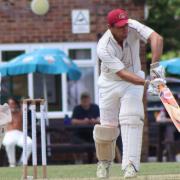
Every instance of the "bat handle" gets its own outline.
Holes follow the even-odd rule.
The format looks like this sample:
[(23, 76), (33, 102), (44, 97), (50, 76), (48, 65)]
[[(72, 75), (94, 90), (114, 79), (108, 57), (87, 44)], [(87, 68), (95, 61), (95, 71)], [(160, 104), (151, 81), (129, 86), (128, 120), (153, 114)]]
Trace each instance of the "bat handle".
[(160, 92), (164, 89), (165, 85), (164, 84), (160, 84), (159, 86), (158, 84), (158, 88)]

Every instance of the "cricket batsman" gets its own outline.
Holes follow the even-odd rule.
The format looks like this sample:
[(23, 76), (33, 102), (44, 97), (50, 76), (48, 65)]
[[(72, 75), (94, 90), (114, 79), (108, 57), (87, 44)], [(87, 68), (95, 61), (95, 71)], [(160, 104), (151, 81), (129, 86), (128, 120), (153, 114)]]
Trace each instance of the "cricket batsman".
[[(101, 73), (98, 80), (99, 94), (100, 118), (100, 125), (95, 125), (93, 133), (96, 149), (96, 153), (98, 161), (97, 170), (97, 177), (102, 178), (107, 178), (109, 175), (109, 168), (115, 157), (115, 152), (116, 140), (120, 133), (119, 124), (120, 124), (123, 147), (122, 168), (124, 174), (124, 178), (129, 178), (136, 177), (138, 171), (139, 171), (141, 151), (144, 119), (143, 95), (144, 87), (148, 86), (150, 93), (156, 93), (159, 84), (165, 84), (164, 70), (162, 66), (159, 65), (158, 61), (162, 53), (163, 47), (163, 39), (160, 35), (150, 28), (133, 19), (129, 19), (126, 11), (122, 9), (116, 9), (108, 12), (107, 19), (108, 29), (100, 39), (97, 46), (97, 52), (98, 56), (101, 61)], [(139, 54), (140, 48), (140, 40), (150, 43), (152, 53), (151, 76), (151, 81), (145, 79), (145, 75), (141, 68), (141, 63)]]

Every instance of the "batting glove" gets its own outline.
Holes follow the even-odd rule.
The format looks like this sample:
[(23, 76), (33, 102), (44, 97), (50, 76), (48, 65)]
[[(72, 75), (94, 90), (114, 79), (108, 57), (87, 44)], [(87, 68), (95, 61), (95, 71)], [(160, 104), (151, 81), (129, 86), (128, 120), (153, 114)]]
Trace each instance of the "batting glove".
[(166, 85), (166, 80), (165, 80), (161, 78), (157, 78), (155, 79), (150, 81), (147, 92), (151, 95), (158, 95), (159, 93), (159, 85)]
[(159, 62), (155, 63), (152, 63), (150, 66), (150, 76), (152, 80), (158, 78), (165, 79), (165, 71), (164, 67), (159, 64)]

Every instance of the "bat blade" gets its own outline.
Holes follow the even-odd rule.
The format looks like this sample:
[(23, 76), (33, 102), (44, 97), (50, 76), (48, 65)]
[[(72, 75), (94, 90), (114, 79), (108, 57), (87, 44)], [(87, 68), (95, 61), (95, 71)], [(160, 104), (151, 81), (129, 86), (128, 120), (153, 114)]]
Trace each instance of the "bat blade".
[(170, 89), (166, 86), (164, 85), (160, 85), (159, 88), (159, 96), (163, 104), (171, 119), (178, 131), (180, 132), (180, 108)]

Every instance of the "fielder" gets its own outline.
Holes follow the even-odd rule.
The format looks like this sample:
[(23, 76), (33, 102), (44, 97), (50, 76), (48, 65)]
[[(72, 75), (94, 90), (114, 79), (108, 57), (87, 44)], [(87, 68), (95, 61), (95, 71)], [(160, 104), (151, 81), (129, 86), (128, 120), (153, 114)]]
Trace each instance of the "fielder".
[[(98, 56), (101, 61), (101, 73), (98, 80), (99, 94), (100, 118), (100, 125), (96, 125), (94, 128), (93, 134), (96, 147), (96, 153), (98, 160), (97, 173), (97, 177), (102, 178), (107, 178), (109, 175), (109, 170), (111, 163), (115, 157), (115, 152), (116, 140), (119, 135), (120, 131), (118, 127), (120, 123), (123, 148), (122, 170), (124, 171), (124, 178), (130, 178), (135, 177), (139, 171), (143, 129), (144, 111), (142, 99), (143, 97), (144, 86), (149, 84), (149, 87), (152, 92), (156, 93), (156, 89), (159, 83), (165, 83), (164, 76), (164, 69), (157, 63), (162, 53), (163, 47), (163, 38), (153, 30), (137, 21), (132, 19), (128, 19), (128, 13), (122, 9), (115, 9), (108, 13), (107, 19), (108, 23), (108, 29), (98, 42), (97, 51)], [(144, 79), (145, 75), (141, 69), (141, 65), (139, 53), (140, 49), (140, 40), (150, 43), (152, 52), (151, 76), (153, 80), (150, 82)]]

